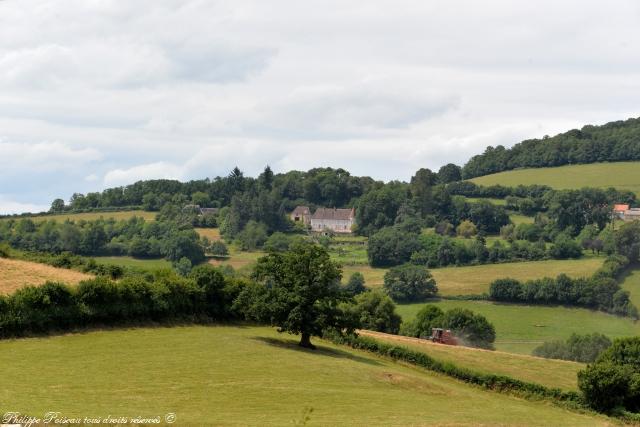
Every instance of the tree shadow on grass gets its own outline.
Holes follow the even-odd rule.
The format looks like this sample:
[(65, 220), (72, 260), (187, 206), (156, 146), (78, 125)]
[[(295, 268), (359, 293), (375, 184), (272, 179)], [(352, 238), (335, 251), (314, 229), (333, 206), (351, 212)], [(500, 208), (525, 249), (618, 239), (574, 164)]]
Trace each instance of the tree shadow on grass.
[(349, 352), (316, 344), (316, 350), (301, 347), (298, 345), (298, 341), (290, 339), (266, 337), (255, 336), (252, 339), (266, 344), (272, 346), (288, 350), (296, 351), (313, 355), (330, 357), (334, 358), (349, 359), (358, 362), (376, 366), (381, 366), (380, 362), (372, 358), (363, 357)]

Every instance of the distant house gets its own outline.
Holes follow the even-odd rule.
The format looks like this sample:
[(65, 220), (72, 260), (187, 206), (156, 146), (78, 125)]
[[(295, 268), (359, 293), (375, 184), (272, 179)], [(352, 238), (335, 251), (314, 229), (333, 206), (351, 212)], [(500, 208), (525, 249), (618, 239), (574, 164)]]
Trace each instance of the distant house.
[(311, 221), (311, 213), (309, 207), (305, 206), (298, 206), (291, 212), (290, 217), (293, 222), (299, 222), (305, 225), (310, 225)]
[(202, 208), (198, 205), (192, 204), (188, 204), (190, 205), (185, 205), (182, 210), (182, 211), (186, 213), (189, 212), (193, 212), (203, 216), (206, 215), (215, 215), (219, 212), (219, 208)]
[(355, 209), (318, 208), (311, 217), (310, 223), (312, 230), (317, 232), (330, 231), (337, 233), (351, 233), (352, 226), (355, 224)]
[(614, 217), (615, 216), (619, 218), (622, 219), (624, 218), (624, 213), (629, 210), (630, 206), (627, 204), (615, 204), (613, 210)]

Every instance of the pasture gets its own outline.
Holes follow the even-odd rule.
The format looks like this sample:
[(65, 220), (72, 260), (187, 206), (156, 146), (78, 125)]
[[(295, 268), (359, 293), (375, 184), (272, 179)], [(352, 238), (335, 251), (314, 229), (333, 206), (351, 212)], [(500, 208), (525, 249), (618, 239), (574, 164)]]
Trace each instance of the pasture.
[(19, 260), (0, 258), (0, 294), (8, 294), (20, 288), (30, 285), (41, 285), (48, 281), (61, 282), (74, 285), (83, 280), (89, 279), (93, 277), (92, 275), (68, 269), (58, 268), (43, 264)]
[(93, 258), (99, 263), (110, 265), (117, 265), (125, 267), (133, 267), (151, 270), (155, 270), (168, 268), (172, 268), (172, 263), (164, 259), (143, 259), (126, 256), (99, 256)]
[[(532, 350), (543, 342), (560, 339), (565, 340), (573, 333), (583, 334), (597, 332), (604, 334), (611, 338), (640, 335), (640, 322), (635, 322), (629, 318), (621, 317), (581, 308), (554, 306), (535, 306), (495, 303), (484, 301), (465, 301), (442, 300), (430, 302), (445, 310), (455, 307), (469, 309), (486, 317), (494, 326), (496, 330), (496, 339), (495, 346), (497, 350), (525, 354), (531, 354)], [(398, 305), (397, 311), (405, 321), (413, 319), (419, 310), (425, 303)]]
[(498, 184), (506, 186), (529, 185), (535, 184), (546, 185), (558, 189), (578, 189), (584, 187), (608, 188), (613, 187), (619, 190), (628, 190), (640, 195), (640, 162), (617, 162), (615, 163), (600, 163), (577, 165), (571, 165), (549, 168), (539, 168), (521, 169), (503, 172), (470, 179), (474, 183), (486, 186)]
[[(496, 279), (509, 277), (521, 280), (527, 280), (545, 277), (555, 277), (563, 272), (572, 277), (591, 276), (602, 264), (604, 258), (592, 257), (586, 257), (578, 260), (552, 260), (482, 265), (477, 266), (449, 267), (438, 268), (430, 270), (438, 286), (440, 295), (447, 296), (457, 295), (480, 294), (488, 291), (490, 283)], [(387, 270), (380, 268), (373, 268), (369, 266), (354, 266), (344, 265), (344, 276), (349, 277), (354, 271), (359, 271), (364, 275), (367, 286), (373, 288), (381, 287), (384, 282), (384, 275)]]
[(446, 377), (394, 362), (363, 352), (316, 340), (319, 350), (313, 351), (300, 349), (292, 336), (277, 334), (273, 328), (232, 326), (207, 327), (205, 326), (100, 331), (43, 338), (20, 339), (0, 342), (0, 374), (6, 383), (21, 385), (0, 389), (0, 410), (42, 415), (53, 408), (65, 417), (159, 417), (163, 421), (166, 414), (174, 413), (176, 425), (301, 425), (307, 415), (307, 425), (547, 425), (569, 426), (608, 425), (612, 422), (605, 417), (568, 411), (545, 402), (535, 402), (483, 390)]
[(541, 358), (532, 356), (458, 346), (453, 346), (437, 344), (425, 339), (414, 338), (368, 331), (361, 331), (361, 335), (370, 336), (379, 340), (408, 347), (422, 352), (436, 359), (453, 363), (459, 366), (487, 374), (505, 375), (528, 382), (538, 383), (553, 388), (559, 388), (567, 391), (572, 390), (577, 390), (577, 372), (586, 366), (582, 364), (574, 362)]
[(195, 228), (195, 230), (201, 237), (205, 237), (209, 239), (211, 241), (217, 241), (222, 239), (219, 228)]
[[(40, 222), (52, 220), (59, 222), (63, 222), (69, 220), (76, 222), (81, 220), (90, 221), (102, 218), (106, 219), (111, 218), (118, 220), (127, 220), (135, 216), (144, 218), (147, 221), (155, 221), (156, 212), (149, 212), (141, 210), (132, 210), (130, 211), (98, 212), (74, 213), (64, 214), (44, 215), (24, 217), (23, 218), (29, 218), (35, 222)], [(14, 219), (19, 220), (23, 217), (19, 217)], [(5, 218), (1, 220), (6, 220), (11, 218)]]
[(636, 269), (628, 272), (624, 279), (622, 284), (622, 288), (630, 293), (630, 298), (633, 303), (636, 307), (640, 308), (640, 270)]

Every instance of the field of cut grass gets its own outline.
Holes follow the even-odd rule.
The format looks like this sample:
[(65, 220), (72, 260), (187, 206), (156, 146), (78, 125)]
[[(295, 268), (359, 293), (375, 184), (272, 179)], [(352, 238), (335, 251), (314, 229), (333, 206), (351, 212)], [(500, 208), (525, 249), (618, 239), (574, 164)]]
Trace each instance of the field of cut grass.
[(172, 268), (171, 262), (164, 259), (141, 259), (125, 256), (102, 256), (94, 258), (99, 263), (110, 265), (117, 265), (125, 267), (135, 267), (150, 270), (155, 270), (159, 269)]
[[(581, 334), (598, 332), (613, 338), (640, 334), (640, 322), (635, 322), (629, 318), (615, 316), (600, 312), (579, 308), (543, 306), (530, 306), (510, 304), (501, 304), (482, 301), (464, 301), (442, 300), (432, 303), (443, 309), (450, 309), (456, 307), (469, 309), (486, 317), (494, 326), (496, 330), (496, 349), (509, 352), (525, 354), (531, 354), (532, 350), (543, 342), (560, 339), (566, 339), (573, 333)], [(412, 320), (424, 304), (418, 304), (398, 305), (398, 311), (405, 320)]]
[[(445, 296), (456, 295), (481, 294), (488, 291), (490, 283), (499, 278), (509, 277), (521, 280), (527, 280), (545, 277), (554, 277), (564, 272), (572, 277), (589, 276), (602, 265), (603, 258), (590, 257), (576, 260), (553, 260), (497, 264), (491, 264), (475, 266), (437, 268), (430, 270), (437, 283), (440, 294)], [(381, 287), (384, 282), (384, 275), (387, 270), (380, 268), (373, 268), (369, 266), (344, 266), (344, 274), (346, 278), (355, 271), (359, 271), (364, 275), (367, 286), (374, 288)]]
[(41, 285), (48, 281), (56, 281), (74, 285), (83, 280), (89, 279), (94, 276), (73, 270), (58, 268), (43, 264), (18, 260), (0, 258), (0, 294), (8, 294), (18, 289), (28, 285)]
[(572, 165), (550, 168), (537, 168), (508, 171), (476, 178), (470, 180), (477, 184), (488, 185), (500, 184), (506, 186), (510, 186), (540, 184), (559, 189), (569, 189), (587, 187), (607, 188), (612, 187), (621, 190), (629, 190), (640, 195), (640, 162), (619, 162), (617, 163), (600, 163), (580, 165)]
[(255, 425), (268, 426), (299, 425), (306, 414), (309, 418), (307, 425), (405, 426), (410, 425), (605, 425), (611, 422), (605, 417), (571, 412), (544, 402), (533, 402), (479, 389), (446, 377), (392, 362), (367, 353), (315, 340), (321, 346), (315, 351), (300, 349), (292, 337), (279, 335), (271, 328), (241, 327), (196, 327), (159, 328), (102, 331), (43, 338), (23, 339), (0, 342), (0, 373), (5, 383), (20, 386), (0, 388), (0, 410), (42, 415), (53, 408), (65, 417), (159, 417), (162, 421), (167, 413), (175, 414), (175, 425)]
[(622, 284), (622, 288), (630, 293), (630, 298), (634, 305), (640, 309), (640, 269), (635, 270), (631, 271), (626, 275)]
[(37, 216), (29, 217), (35, 222), (41, 222), (50, 220), (54, 220), (58, 222), (63, 222), (68, 219), (74, 221), (87, 220), (85, 221), (96, 220), (102, 218), (113, 218), (117, 220), (126, 220), (134, 216), (145, 218), (145, 221), (154, 221), (155, 219), (156, 213), (139, 210), (133, 210), (131, 211), (99, 212), (76, 213), (49, 215)]
[(370, 336), (379, 340), (408, 347), (422, 352), (438, 360), (449, 362), (481, 373), (506, 375), (521, 380), (540, 384), (553, 388), (559, 388), (565, 390), (577, 390), (577, 372), (586, 366), (575, 362), (540, 358), (532, 356), (464, 347), (438, 344), (424, 339), (413, 338), (368, 331), (362, 331), (361, 335)]
[(207, 237), (210, 241), (214, 241), (221, 240), (220, 230), (217, 228), (195, 228), (195, 230), (199, 235), (203, 237)]

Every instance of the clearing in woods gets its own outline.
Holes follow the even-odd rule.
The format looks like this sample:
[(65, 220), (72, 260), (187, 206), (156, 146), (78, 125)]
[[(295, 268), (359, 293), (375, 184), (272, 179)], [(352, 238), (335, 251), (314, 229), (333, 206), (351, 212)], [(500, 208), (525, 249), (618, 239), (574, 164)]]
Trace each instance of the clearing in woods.
[(537, 383), (548, 387), (566, 390), (577, 390), (577, 372), (587, 365), (574, 362), (541, 358), (532, 356), (458, 346), (454, 346), (434, 343), (425, 339), (414, 338), (369, 331), (360, 331), (360, 335), (372, 337), (376, 339), (418, 350), (440, 361), (451, 362), (461, 367), (468, 368), (481, 373), (490, 374), (506, 375), (524, 381)]
[[(302, 425), (303, 418), (308, 415), (310, 425), (565, 425), (571, 426), (609, 425), (612, 421), (604, 416), (572, 412), (543, 401), (530, 401), (481, 389), (444, 376), (316, 339), (317, 351), (298, 348), (295, 337), (277, 334), (272, 327), (193, 326), (168, 328), (147, 328), (101, 331), (43, 338), (19, 339), (0, 342), (0, 374), (7, 384), (22, 384), (0, 389), (0, 410), (42, 415), (53, 408), (65, 417), (104, 416), (109, 413), (113, 417), (155, 417), (174, 412), (177, 425)], [(97, 389), (101, 398), (95, 399)]]
[(562, 166), (558, 167), (521, 169), (497, 173), (471, 179), (476, 184), (487, 186), (498, 184), (506, 186), (529, 185), (537, 184), (546, 185), (558, 189), (577, 189), (585, 187), (607, 188), (613, 187), (619, 190), (629, 190), (640, 195), (640, 162), (617, 162), (615, 163), (600, 163)]
[(426, 304), (434, 304), (444, 310), (455, 308), (462, 308), (471, 310), (486, 317), (494, 325), (496, 332), (495, 349), (515, 353), (530, 354), (534, 348), (546, 341), (567, 339), (573, 333), (581, 334), (599, 332), (611, 338), (640, 335), (640, 322), (634, 321), (630, 318), (611, 315), (606, 313), (575, 307), (524, 305), (504, 304), (480, 301), (438, 300), (433, 302), (398, 305), (397, 310), (405, 321), (413, 319), (418, 311)]
[(8, 294), (20, 288), (30, 285), (41, 285), (48, 281), (61, 282), (74, 285), (83, 280), (89, 279), (93, 277), (92, 275), (68, 269), (58, 268), (43, 264), (19, 260), (0, 258), (0, 294)]
[(624, 279), (622, 284), (622, 288), (630, 293), (630, 298), (633, 304), (640, 309), (640, 269), (636, 269), (628, 272)]

